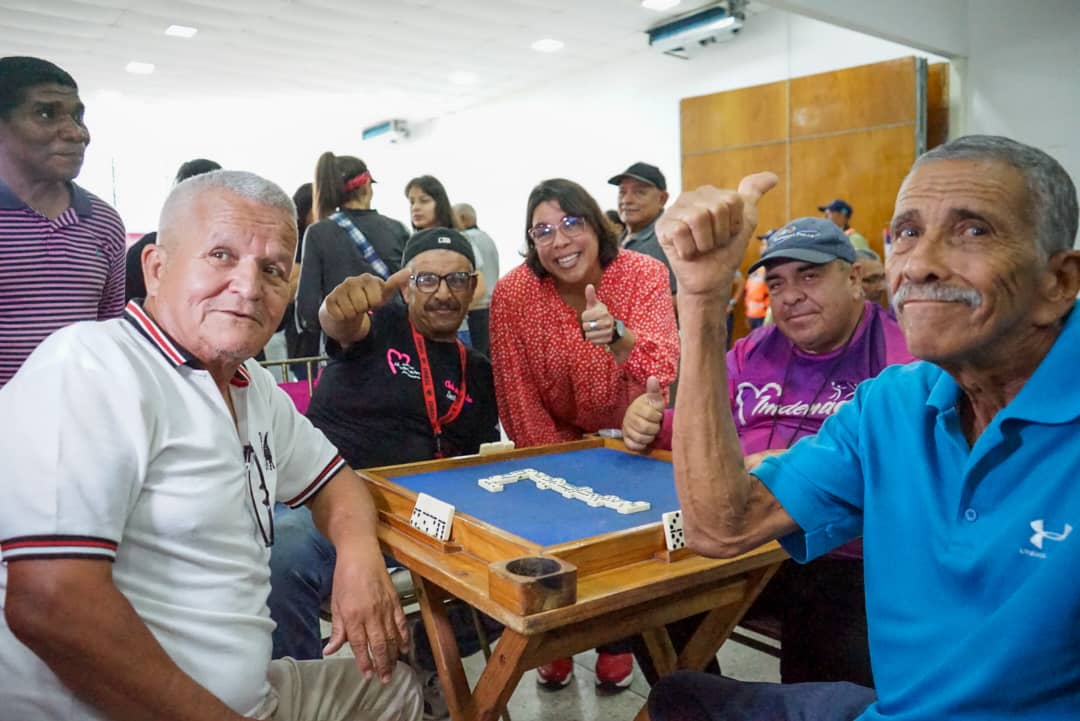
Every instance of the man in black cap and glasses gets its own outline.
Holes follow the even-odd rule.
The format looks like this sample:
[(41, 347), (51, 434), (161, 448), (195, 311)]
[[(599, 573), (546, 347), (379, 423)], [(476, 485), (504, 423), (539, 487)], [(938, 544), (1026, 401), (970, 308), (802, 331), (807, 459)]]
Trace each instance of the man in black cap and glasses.
[[(335, 444), (351, 467), (362, 468), (477, 453), (482, 443), (499, 440), (498, 415), (490, 360), (458, 341), (457, 330), (472, 301), (477, 282), (472, 244), (458, 231), (438, 226), (413, 235), (403, 253), (403, 268), (385, 280), (369, 273), (348, 278), (331, 291), (318, 312), (331, 361), (320, 377), (307, 416)], [(330, 596), (334, 580), (334, 546), (317, 530), (306, 508), (279, 510), (276, 542), (271, 561), (272, 590), (269, 602), (272, 618), (279, 624), (274, 633), (274, 657), (320, 658), (319, 607)], [(439, 717), (440, 695), (433, 661), (422, 638), (412, 661), (422, 674), (427, 717)], [(473, 638), (461, 639), (465, 655), (480, 649)], [(434, 395), (435, 408), (429, 407), (424, 397)], [(401, 293), (406, 303), (390, 302)]]
[(609, 184), (618, 186), (618, 210), (620, 218), (626, 227), (626, 231), (620, 242), (623, 248), (646, 254), (663, 262), (668, 269), (672, 293), (676, 293), (676, 281), (668, 260), (658, 243), (654, 227), (656, 220), (662, 215), (668, 196), (665, 176), (657, 167), (643, 162), (636, 162), (621, 173), (609, 179)]
[[(476, 453), (481, 443), (499, 439), (490, 361), (458, 342), (457, 330), (471, 302), (477, 284), (472, 245), (458, 230), (433, 227), (412, 236), (403, 254), (403, 268), (386, 280), (367, 274), (348, 278), (329, 294), (319, 313), (332, 359), (314, 393), (307, 416), (322, 429), (354, 468)], [(425, 407), (423, 388), (432, 385), (439, 405), (437, 415)], [(406, 304), (388, 302), (402, 292)]]
[[(423, 707), (414, 674), (396, 660), (408, 637), (405, 618), (378, 548), (375, 507), (363, 483), (251, 357), (267, 342), (285, 311), (297, 236), (294, 203), (279, 187), (249, 172), (215, 170), (175, 185), (161, 213), (158, 243), (145, 251), (146, 302), (131, 301), (121, 319), (73, 324), (47, 338), (0, 393), (1, 434), (0, 515), (0, 597), (5, 600), (0, 632), (0, 689), (5, 718), (154, 719), (298, 719), (418, 721)], [(265, 601), (270, 589), (270, 547), (277, 538), (272, 501), (306, 507), (337, 550), (334, 626), (328, 651), (350, 644), (355, 658), (271, 661), (272, 626)]]

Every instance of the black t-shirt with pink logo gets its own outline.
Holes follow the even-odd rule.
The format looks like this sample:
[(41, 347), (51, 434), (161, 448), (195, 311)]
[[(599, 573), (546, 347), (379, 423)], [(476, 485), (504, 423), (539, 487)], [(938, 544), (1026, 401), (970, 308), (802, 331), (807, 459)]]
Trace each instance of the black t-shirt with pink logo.
[[(426, 411), (421, 380), (421, 368), (404, 305), (395, 302), (378, 310), (372, 317), (372, 327), (368, 337), (343, 352), (331, 341), (327, 343), (331, 361), (320, 376), (307, 415), (314, 425), (323, 431), (352, 467), (361, 468), (434, 459), (437, 443)], [(480, 443), (499, 440), (497, 408), (490, 360), (469, 348), (466, 357), (466, 397), (457, 419), (443, 426), (442, 455), (449, 456), (477, 453)], [(447, 413), (458, 395), (461, 381), (460, 355), (456, 344), (428, 340), (425, 345), (433, 378), (440, 418)]]

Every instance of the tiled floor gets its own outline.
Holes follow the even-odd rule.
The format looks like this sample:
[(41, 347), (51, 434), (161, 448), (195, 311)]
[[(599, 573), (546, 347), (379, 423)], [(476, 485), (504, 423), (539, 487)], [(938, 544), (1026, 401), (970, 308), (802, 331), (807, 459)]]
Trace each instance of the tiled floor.
[[(595, 687), (595, 652), (590, 651), (576, 656), (574, 681), (565, 688), (555, 691), (545, 689), (537, 685), (535, 671), (526, 672), (512, 697), (508, 708), (512, 721), (631, 721), (645, 702), (649, 687), (637, 671), (633, 685), (625, 691), (613, 694), (597, 691)], [(730, 641), (722, 647), (718, 656), (724, 675), (742, 680), (779, 681), (779, 662), (776, 658)], [(466, 673), (471, 683), (475, 683), (484, 666), (483, 654), (477, 654), (465, 660)], [(752, 632), (744, 631), (747, 635), (756, 636)]]
[[(592, 672), (596, 661), (596, 651), (587, 651), (574, 657), (574, 681), (564, 688), (553, 692), (536, 684), (536, 671), (527, 671), (511, 697), (508, 709), (512, 721), (631, 721), (641, 709), (649, 692), (649, 686), (638, 669), (634, 669), (634, 683), (625, 691), (614, 693), (596, 690), (596, 674)], [(780, 660), (774, 657), (728, 640), (717, 655), (724, 675), (744, 681), (780, 681)], [(464, 660), (465, 670), (470, 686), (474, 685), (484, 669), (484, 654), (477, 653)], [(740, 632), (775, 647), (775, 642), (740, 627)], [(330, 627), (324, 620), (322, 629), (324, 637), (329, 635)], [(351, 653), (347, 644), (338, 654), (342, 655)]]
[[(596, 655), (593, 650), (575, 656), (575, 671), (572, 683), (560, 690), (548, 690), (537, 685), (535, 671), (526, 672), (510, 700), (508, 710), (512, 721), (631, 721), (645, 702), (648, 692), (648, 686), (639, 671), (635, 670), (635, 679), (630, 689), (617, 693), (598, 691), (595, 687), (594, 667)], [(723, 675), (742, 680), (765, 681), (779, 681), (779, 662), (777, 658), (729, 640), (720, 650), (718, 655)], [(484, 657), (480, 652), (463, 661), (470, 685), (474, 685), (484, 667)], [(739, 629), (745, 634), (771, 644), (769, 640), (744, 629)], [(348, 645), (339, 654), (349, 654)], [(329, 627), (324, 624), (324, 633), (328, 633)]]

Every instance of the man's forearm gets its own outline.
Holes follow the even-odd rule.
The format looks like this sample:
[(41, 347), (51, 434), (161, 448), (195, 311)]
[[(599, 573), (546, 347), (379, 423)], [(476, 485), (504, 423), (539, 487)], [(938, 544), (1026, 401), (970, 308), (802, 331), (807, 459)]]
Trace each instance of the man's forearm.
[(370, 494), (354, 470), (347, 467), (340, 470), (311, 501), (310, 508), (315, 525), (331, 542), (337, 549), (357, 545), (378, 549), (376, 526), (377, 512)]
[(166, 653), (123, 594), (113, 584), (106, 568), (106, 574), (84, 572), (89, 566), (67, 566), (76, 570), (74, 575), (57, 574), (60, 564), (97, 564), (93, 561), (43, 560), (10, 563), (5, 613), (14, 634), (49, 666), (56, 675), (77, 697), (104, 711), (109, 718), (119, 721), (236, 721), (244, 719), (180, 669)]
[(744, 469), (743, 458), (727, 399), (726, 338), (725, 312), (728, 296), (719, 294), (709, 298), (682, 296), (680, 304), (681, 334), (683, 338), (679, 390), (677, 395), (672, 448), (676, 471), (675, 476), (688, 538), (692, 546), (709, 555), (733, 555), (743, 549), (728, 546), (741, 535), (752, 482)]

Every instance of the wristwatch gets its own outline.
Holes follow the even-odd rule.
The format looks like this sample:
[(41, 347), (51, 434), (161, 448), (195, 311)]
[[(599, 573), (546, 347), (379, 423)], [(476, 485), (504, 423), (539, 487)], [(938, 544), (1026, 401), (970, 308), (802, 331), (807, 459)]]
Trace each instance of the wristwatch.
[(626, 332), (626, 328), (624, 324), (621, 320), (615, 319), (612, 331), (612, 338), (607, 345), (612, 345), (618, 341)]

